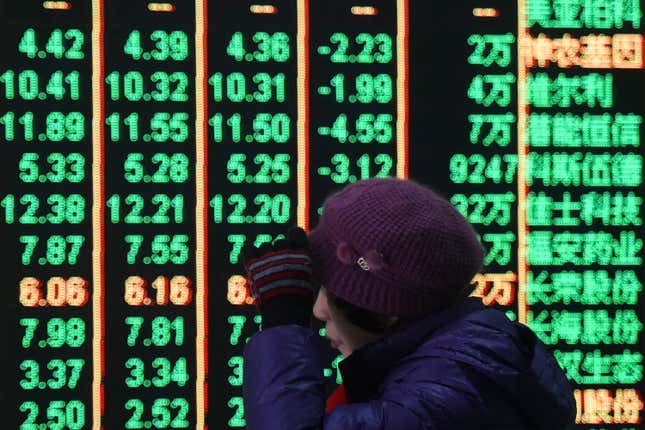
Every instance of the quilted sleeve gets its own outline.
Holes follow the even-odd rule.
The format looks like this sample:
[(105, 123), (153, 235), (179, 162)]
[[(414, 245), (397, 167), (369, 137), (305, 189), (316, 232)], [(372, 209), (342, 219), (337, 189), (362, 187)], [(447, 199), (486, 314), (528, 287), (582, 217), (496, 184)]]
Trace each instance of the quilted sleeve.
[(243, 393), (247, 430), (299, 430), (320, 428), (324, 413), (325, 403), (325, 390), (320, 348), (320, 337), (312, 330), (298, 325), (283, 325), (267, 329), (254, 335), (244, 349), (244, 378)]
[[(246, 347), (244, 354), (244, 385), (243, 389), (247, 430), (375, 430), (379, 429), (436, 430), (459, 428), (461, 424), (474, 425), (473, 417), (482, 417), (481, 398), (458, 376), (443, 371), (441, 382), (434, 378), (424, 379), (424, 373), (410, 372), (400, 381), (394, 380), (386, 386), (378, 400), (336, 406), (331, 413), (325, 414), (325, 399), (323, 369), (316, 343), (320, 338), (311, 330), (293, 325), (272, 328), (255, 335)], [(455, 383), (451, 383), (451, 378), (456, 378)]]

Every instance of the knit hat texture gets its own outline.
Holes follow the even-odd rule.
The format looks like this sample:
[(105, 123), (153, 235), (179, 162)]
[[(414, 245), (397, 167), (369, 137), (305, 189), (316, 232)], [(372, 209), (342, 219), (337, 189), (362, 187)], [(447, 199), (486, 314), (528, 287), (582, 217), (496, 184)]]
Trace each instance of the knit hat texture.
[(412, 181), (392, 178), (380, 178), (359, 181), (326, 198), (319, 224), (309, 234), (315, 278), (330, 292), (352, 304), (380, 314), (410, 318), (421, 317), (448, 306), (481, 268), (484, 252), (473, 228), (463, 216), (447, 201), (431, 190)]

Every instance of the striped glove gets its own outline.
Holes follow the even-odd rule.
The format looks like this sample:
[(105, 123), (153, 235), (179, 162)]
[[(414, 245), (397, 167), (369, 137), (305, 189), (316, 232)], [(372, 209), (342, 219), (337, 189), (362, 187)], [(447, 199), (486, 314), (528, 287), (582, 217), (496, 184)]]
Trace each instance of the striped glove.
[(276, 240), (273, 244), (267, 243), (263, 244), (258, 248), (246, 246), (242, 252), (243, 263), (247, 274), (247, 282), (250, 288), (251, 295), (256, 301), (256, 305), (262, 315), (263, 329), (280, 325), (296, 324), (308, 327), (311, 321), (315, 289), (311, 277), (311, 259), (309, 255), (309, 245), (305, 231), (298, 227), (290, 228), (286, 239)]

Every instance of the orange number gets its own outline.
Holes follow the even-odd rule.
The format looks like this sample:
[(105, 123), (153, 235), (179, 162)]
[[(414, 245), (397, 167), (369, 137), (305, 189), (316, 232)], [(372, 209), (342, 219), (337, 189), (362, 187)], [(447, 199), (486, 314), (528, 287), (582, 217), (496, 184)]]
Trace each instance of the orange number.
[(156, 290), (156, 303), (160, 305), (167, 305), (168, 301), (168, 294), (169, 282), (167, 277), (159, 275), (152, 283), (152, 288)]
[(125, 291), (124, 298), (125, 302), (129, 305), (136, 306), (142, 306), (144, 303), (144, 301), (147, 297), (147, 292), (145, 288), (146, 284), (145, 280), (139, 276), (129, 276), (125, 282)]
[(170, 281), (170, 300), (173, 304), (178, 305), (186, 305), (191, 302), (193, 293), (190, 287), (191, 283), (190, 279), (185, 276), (181, 275), (177, 275), (172, 277)]
[(40, 289), (41, 281), (33, 277), (25, 277), (19, 282), (20, 290), (19, 301), (23, 306), (34, 307), (39, 305), (42, 298), (42, 292)]

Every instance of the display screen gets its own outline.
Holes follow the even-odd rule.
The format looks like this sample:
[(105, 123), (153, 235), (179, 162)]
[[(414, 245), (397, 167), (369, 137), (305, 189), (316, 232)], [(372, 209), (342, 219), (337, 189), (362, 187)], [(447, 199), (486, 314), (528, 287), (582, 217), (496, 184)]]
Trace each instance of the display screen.
[[(26, 430), (245, 428), (243, 348), (262, 323), (246, 286), (240, 255), (243, 246), (272, 242), (296, 224), (308, 230), (316, 226), (326, 196), (359, 179), (393, 176), (417, 180), (445, 196), (475, 227), (486, 250), (484, 270), (474, 278), (483, 303), (530, 327), (553, 353), (575, 390), (578, 429), (637, 430), (643, 413), (643, 223), (643, 153), (640, 142), (645, 103), (642, 10), (639, 0), (565, 0), (472, 1), (370, 0), (166, 1), (122, 0), (0, 1), (0, 228), (3, 286), (0, 290), (2, 428)], [(324, 373), (329, 393), (343, 380), (337, 368), (342, 355), (329, 348)], [(312, 327), (324, 337), (323, 323)]]

